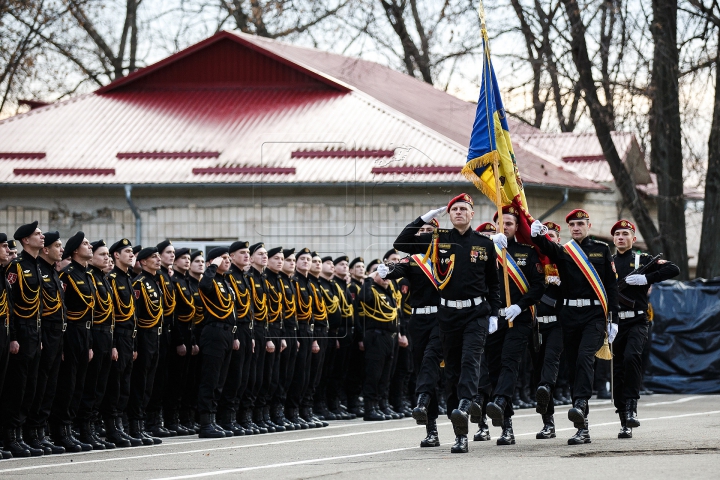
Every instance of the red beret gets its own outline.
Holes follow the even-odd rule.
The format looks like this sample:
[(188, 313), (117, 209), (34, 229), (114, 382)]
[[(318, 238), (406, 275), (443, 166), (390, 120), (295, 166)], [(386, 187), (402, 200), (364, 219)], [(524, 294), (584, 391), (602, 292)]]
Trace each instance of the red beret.
[(553, 230), (557, 232), (559, 234), (561, 230), (561, 226), (553, 222), (546, 222), (542, 225), (545, 225), (549, 230)]
[[(520, 213), (519, 209), (512, 205), (502, 206), (502, 213), (512, 215), (519, 219), (520, 215)], [(497, 222), (498, 218), (498, 214), (497, 211), (496, 211), (493, 217), (493, 222)]]
[(435, 228), (439, 228), (440, 226), (439, 221), (435, 218), (433, 218), (429, 223), (429, 225), (431, 225)]
[(496, 227), (493, 223), (489, 222), (485, 222), (477, 227), (475, 231), (482, 233), (496, 233), (497, 231)]
[(467, 203), (472, 207), (474, 206), (473, 200), (472, 199), (468, 194), (464, 193), (463, 193), (451, 199), (447, 206), (447, 210), (449, 211), (454, 204), (458, 202), (462, 202)]
[(631, 230), (636, 233), (636, 228), (634, 224), (626, 219), (622, 219), (615, 223), (611, 229), (611, 235), (615, 235), (614, 234), (616, 230), (625, 229)]
[(573, 220), (585, 219), (589, 220), (589, 215), (585, 210), (579, 209), (575, 209), (568, 214), (565, 219), (567, 224), (568, 223)]

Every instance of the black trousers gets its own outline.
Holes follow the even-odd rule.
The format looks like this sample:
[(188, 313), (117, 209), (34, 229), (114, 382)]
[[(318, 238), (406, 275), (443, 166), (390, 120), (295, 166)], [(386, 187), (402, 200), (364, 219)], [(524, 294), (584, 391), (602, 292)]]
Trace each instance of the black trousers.
[(445, 364), (446, 398), (448, 416), (457, 407), (461, 399), (472, 399), (478, 390), (481, 357), (483, 353), (488, 329), (488, 306), (484, 303), (480, 305), (458, 310), (441, 306), (438, 307), (439, 330)]
[(616, 408), (623, 410), (625, 406), (625, 401), (629, 399), (639, 399), (643, 376), (642, 361), (642, 352), (648, 337), (649, 323), (644, 317), (637, 321), (619, 325), (618, 334), (612, 345), (614, 356), (613, 364), (614, 384), (614, 401)]
[(279, 325), (271, 324), (269, 328), (266, 332), (266, 343), (269, 341), (273, 342), (275, 348), (272, 353), (265, 351), (263, 379), (263, 383), (258, 396), (256, 407), (261, 408), (270, 405), (279, 383), (280, 352), (282, 337), (282, 330)]
[(327, 367), (327, 377), (326, 398), (330, 406), (339, 401), (342, 396), (344, 388), (344, 381), (347, 370), (349, 356), (352, 343), (350, 335), (345, 327), (338, 329), (336, 334), (328, 337), (329, 351), (334, 349), (334, 358), (328, 367), (327, 360), (324, 369)]
[(348, 399), (348, 406), (352, 407), (357, 398), (361, 395), (364, 381), (365, 368), (364, 363), (364, 351), (359, 349), (359, 342), (363, 341), (364, 329), (360, 331), (361, 327), (356, 326), (353, 335), (353, 341), (350, 347), (350, 351), (348, 357), (347, 371), (345, 381), (345, 389)]
[(287, 400), (287, 396), (291, 385), (295, 369), (295, 365), (298, 353), (298, 343), (296, 327), (284, 327), (284, 337), (287, 343), (286, 349), (280, 354), (279, 377), (278, 387), (271, 404), (278, 404), (284, 406)]
[(61, 363), (58, 379), (58, 387), (51, 411), (50, 422), (53, 426), (71, 425), (76, 417), (80, 404), (89, 362), (89, 353), (91, 338), (91, 330), (86, 328), (86, 322), (68, 323), (63, 342), (63, 359)]
[(409, 380), (413, 370), (412, 352), (413, 346), (411, 338), (408, 338), (408, 347), (400, 347), (396, 340), (397, 346), (395, 350), (395, 354), (394, 369), (389, 387), (389, 397), (390, 403), (394, 406), (400, 407), (403, 400), (406, 400)]
[(56, 392), (57, 383), (62, 356), (63, 336), (62, 323), (55, 323), (43, 322), (41, 330), (42, 342), (42, 347), (37, 377), (35, 395), (30, 408), (26, 423), (27, 428), (38, 428), (45, 427), (49, 417)]
[(431, 399), (428, 409), (428, 417), (434, 419), (438, 418), (437, 389), (441, 373), (440, 365), (443, 359), (437, 316), (434, 314), (413, 315), (410, 321), (409, 332), (413, 347), (412, 353), (413, 359), (413, 369), (416, 376), (415, 392), (418, 396), (423, 393), (429, 394)]
[[(558, 376), (561, 355), (563, 350), (562, 337), (562, 329), (558, 321), (548, 324), (541, 324), (540, 331), (542, 341), (538, 353), (531, 349), (531, 358), (533, 366), (533, 373), (532, 384), (536, 388), (542, 384), (550, 388), (551, 394), (555, 388)], [(554, 402), (550, 401), (547, 408), (546, 415), (554, 415)]]
[(318, 344), (320, 349), (318, 353), (312, 354), (310, 358), (310, 379), (303, 398), (302, 406), (313, 407), (317, 390), (322, 376), (324, 359), (326, 353), (328, 340), (327, 337), (327, 326), (319, 325), (316, 324), (314, 328), (313, 337)]
[(192, 345), (192, 322), (182, 322), (176, 321), (174, 328), (175, 338), (181, 340), (187, 352), (182, 356), (177, 353), (177, 347), (174, 345), (168, 345), (167, 360), (168, 375), (163, 400), (163, 410), (164, 420), (166, 424), (170, 424), (179, 414), (183, 392), (188, 382), (190, 361)]
[(204, 414), (217, 413), (217, 406), (228, 371), (234, 339), (231, 326), (216, 322), (205, 325), (198, 345), (203, 354), (200, 383), (198, 389), (198, 414)]
[(325, 340), (324, 338), (325, 348), (321, 376), (314, 397), (314, 405), (319, 407), (320, 404), (328, 401), (328, 388), (330, 379), (337, 356), (337, 330), (331, 331), (328, 330)]
[(312, 335), (308, 323), (300, 322), (298, 328), (297, 335), (297, 339), (300, 345), (298, 349), (292, 380), (288, 391), (286, 406), (290, 408), (299, 408), (308, 386), (310, 379), (310, 358), (312, 354), (311, 350), (313, 341)]
[(560, 313), (560, 318), (563, 335), (563, 346), (566, 354), (569, 382), (571, 386), (573, 400), (582, 399), (588, 400), (592, 397), (595, 354), (602, 346), (605, 336), (606, 323), (603, 310), (599, 307), (577, 307), (565, 306)]
[[(7, 368), (9, 358), (9, 332), (3, 320), (0, 324), (0, 394), (2, 394), (4, 384), (6, 376)], [(0, 424), (2, 421), (2, 416), (0, 416)]]
[[(193, 356), (189, 359), (189, 368), (188, 379), (182, 394), (181, 407), (181, 421), (184, 422), (194, 421), (197, 407), (198, 389), (201, 373), (202, 351)], [(199, 343), (204, 327), (204, 323), (194, 324), (194, 330), (196, 345)]]
[(136, 338), (137, 346), (137, 358), (133, 364), (131, 374), (131, 383), (130, 394), (127, 409), (127, 415), (129, 420), (144, 420), (146, 409), (151, 397), (159, 358), (160, 337), (158, 333), (158, 326), (149, 329), (141, 328), (138, 329)]
[(41, 335), (35, 323), (27, 324), (21, 324), (17, 326), (16, 338), (20, 346), (19, 352), (8, 356), (4, 386), (0, 400), (0, 412), (2, 412), (2, 420), (4, 428), (17, 428), (23, 426), (27, 418), (31, 404), (34, 400), (37, 376), (41, 353), (40, 349)]
[(363, 396), (365, 402), (378, 402), (387, 390), (390, 381), (395, 339), (395, 335), (391, 331), (375, 330), (366, 330), (363, 341), (365, 348), (365, 380), (363, 386)]
[(133, 329), (121, 328), (116, 327), (114, 334), (115, 347), (118, 353), (118, 359), (115, 361), (111, 361), (109, 371), (106, 390), (99, 409), (102, 418), (108, 421), (121, 416), (127, 407), (130, 392), (131, 376), (133, 364), (134, 340), (132, 336)]
[(172, 337), (171, 332), (175, 327), (172, 322), (166, 322), (163, 326), (163, 330), (159, 342), (158, 359), (156, 371), (153, 382), (152, 391), (149, 402), (146, 407), (149, 421), (153, 421), (153, 416), (161, 413), (164, 397), (166, 393), (166, 387), (168, 383), (169, 373), (169, 356), (171, 351), (175, 352), (175, 348), (172, 344)]
[(103, 330), (93, 327), (91, 333), (93, 340), (93, 359), (89, 362), (79, 408), (78, 413), (78, 418), (83, 421), (94, 421), (98, 419), (99, 408), (105, 394), (112, 361), (111, 357), (113, 341), (113, 334), (108, 330)]
[(232, 351), (225, 381), (221, 395), (218, 401), (218, 413), (221, 418), (229, 415), (233, 420), (240, 406), (240, 399), (246, 389), (252, 355), (252, 344), (253, 334), (248, 323), (238, 325), (237, 335), (240, 345), (240, 349)]

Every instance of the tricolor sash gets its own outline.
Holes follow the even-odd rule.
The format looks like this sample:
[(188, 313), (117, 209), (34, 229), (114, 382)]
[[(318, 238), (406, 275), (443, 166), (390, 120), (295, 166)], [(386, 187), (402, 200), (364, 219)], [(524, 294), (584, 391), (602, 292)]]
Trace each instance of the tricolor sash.
[(451, 254), (444, 271), (439, 258), (439, 237), (438, 232), (434, 232), (430, 243), (424, 256), (416, 255), (412, 256), (426, 275), (437, 289), (443, 290), (448, 284), (454, 269), (455, 254)]
[[(529, 290), (529, 282), (522, 271), (508, 251), (506, 249), (505, 254), (505, 258), (508, 271), (508, 275), (513, 281), (522, 295), (525, 295)], [(502, 254), (503, 250), (497, 245), (494, 246), (499, 259), (502, 259)], [(531, 306), (530, 309), (532, 314), (534, 315), (534, 306)]]
[(433, 275), (432, 271), (433, 271), (431, 262), (428, 260), (427, 262), (423, 255), (416, 254), (411, 256), (411, 259), (416, 262), (421, 271), (425, 274), (435, 288), (437, 289), (438, 285), (436, 280)]
[(579, 268), (592, 287), (598, 297), (607, 318), (608, 310), (608, 303), (607, 294), (600, 277), (585, 253), (577, 243), (572, 239), (563, 246), (565, 250)]

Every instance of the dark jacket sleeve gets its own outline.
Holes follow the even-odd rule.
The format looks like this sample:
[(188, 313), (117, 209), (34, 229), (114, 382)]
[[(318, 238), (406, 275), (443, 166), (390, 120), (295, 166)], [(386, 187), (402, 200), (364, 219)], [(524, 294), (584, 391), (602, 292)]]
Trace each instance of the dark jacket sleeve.
[(529, 290), (517, 303), (522, 310), (525, 310), (531, 306), (539, 302), (545, 291), (545, 275), (538, 270), (539, 260), (535, 251), (533, 249), (528, 258), (528, 262), (531, 267), (529, 270), (528, 280), (529, 284)]
[(205, 270), (199, 283), (199, 289), (203, 291), (207, 295), (211, 295), (214, 289), (214, 284), (213, 280), (216, 274), (217, 270), (217, 265), (211, 264)]
[(425, 234), (418, 236), (416, 235), (418, 231), (425, 223), (419, 216), (418, 218), (406, 226), (396, 239), (393, 245), (395, 249), (412, 254), (425, 253), (432, 239), (432, 234)]
[(556, 243), (549, 240), (545, 235), (539, 235), (535, 237), (530, 237), (531, 241), (539, 248), (542, 253), (548, 257), (555, 263), (559, 263), (563, 253), (563, 249), (562, 245)]
[(501, 290), (497, 262), (497, 254), (494, 247), (489, 249), (488, 250), (488, 259), (485, 266), (485, 280), (488, 291), (488, 299), (491, 309), (490, 316), (498, 316), (498, 311), (502, 306), (500, 295)]
[(649, 284), (658, 283), (675, 277), (680, 274), (680, 269), (673, 263), (665, 260), (663, 264), (656, 263), (649, 268), (645, 275)]
[(617, 312), (619, 311), (619, 293), (617, 285), (617, 275), (614, 269), (613, 259), (610, 253), (609, 247), (605, 247), (605, 270), (602, 281), (606, 291), (608, 299), (608, 311), (613, 313), (612, 319), (614, 323), (618, 322)]
[(398, 279), (402, 278), (407, 277), (410, 271), (410, 265), (408, 261), (403, 263), (395, 263), (393, 270), (389, 272), (385, 279)]

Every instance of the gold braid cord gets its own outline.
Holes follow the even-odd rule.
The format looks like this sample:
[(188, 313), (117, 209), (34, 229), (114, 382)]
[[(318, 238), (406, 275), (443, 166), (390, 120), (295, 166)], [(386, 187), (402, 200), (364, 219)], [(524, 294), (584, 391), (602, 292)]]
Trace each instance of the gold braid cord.
[(272, 284), (267, 280), (265, 280), (265, 284), (268, 290), (267, 297), (269, 314), (268, 315), (268, 323), (274, 323), (281, 317), (282, 313), (282, 299), (283, 297), (282, 292), (278, 292)]
[[(22, 304), (15, 303), (14, 312), (17, 317), (24, 319), (29, 319), (37, 316), (40, 306), (40, 295), (41, 285), (38, 285), (37, 289), (32, 289), (26, 282), (22, 272), (22, 266), (18, 263), (16, 264), (18, 283), (18, 287), (21, 294)], [(31, 307), (26, 307), (25, 305), (29, 305)]]
[(3, 326), (7, 326), (9, 323), (9, 307), (7, 293), (7, 289), (2, 292), (0, 296), (0, 318), (2, 318)]
[(353, 317), (354, 312), (353, 305), (347, 301), (347, 298), (345, 294), (342, 290), (339, 284), (336, 283), (335, 285), (338, 291), (338, 297), (340, 304), (341, 314), (343, 318)]
[(250, 293), (246, 287), (245, 292), (241, 292), (239, 288), (238, 283), (234, 276), (231, 275), (229, 276), (231, 285), (235, 293), (237, 305), (236, 308), (237, 315), (236, 315), (238, 319), (243, 318), (247, 316), (250, 310)]
[[(284, 318), (288, 319), (294, 317), (296, 314), (296, 302), (294, 296), (295, 295), (289, 296), (285, 293), (282, 298), (283, 298), (283, 302)], [(291, 285), (289, 282), (287, 286), (290, 286), (289, 290), (292, 291)], [(285, 285), (284, 281), (281, 277), (281, 282)]]
[(42, 313), (42, 317), (44, 317), (52, 315), (62, 308), (62, 302), (59, 291), (56, 291), (54, 297), (49, 294), (45, 289), (42, 289), (43, 309)]
[(383, 294), (379, 293), (373, 286), (370, 290), (373, 292), (374, 298), (373, 306), (369, 305), (363, 301), (360, 302), (362, 313), (365, 316), (379, 322), (393, 322), (397, 320), (398, 312), (397, 308), (392, 306), (385, 298)]
[[(182, 290), (182, 288), (179, 283), (175, 283), (176, 291), (176, 307), (181, 301), (183, 306), (189, 312), (183, 315), (178, 314), (177, 319), (181, 322), (186, 323), (192, 321), (195, 317), (196, 313), (196, 309), (192, 293), (188, 288), (189, 295), (185, 295)], [(179, 300), (177, 299), (178, 295), (179, 293)]]
[(266, 322), (268, 315), (267, 296), (260, 298), (258, 296), (254, 278), (250, 277), (252, 293), (253, 302), (255, 307), (254, 312), (254, 320), (257, 322)]
[(300, 287), (298, 282), (296, 282), (297, 314), (297, 321), (309, 322), (312, 317), (312, 298), (308, 294), (308, 299), (307, 303), (304, 302)]
[(85, 306), (84, 310), (81, 312), (67, 310), (67, 316), (68, 320), (73, 321), (77, 321), (83, 318), (86, 314), (90, 310), (94, 309), (95, 303), (95, 299), (92, 294), (88, 295), (81, 292), (77, 285), (70, 275), (63, 272), (61, 275), (65, 277), (68, 281), (70, 285), (77, 294), (80, 299)]
[(337, 312), (339, 308), (340, 304), (340, 300), (338, 296), (333, 296), (332, 292), (326, 289), (320, 284), (320, 288), (323, 295), (326, 308), (328, 314), (333, 314)]
[(112, 299), (110, 292), (106, 292), (106, 298), (101, 298), (101, 293), (94, 275), (90, 275), (95, 286), (96, 294), (96, 299), (94, 309), (93, 324), (103, 324), (107, 319), (112, 317), (113, 312)]
[(313, 300), (317, 308), (317, 315), (315, 316), (314, 321), (326, 321), (328, 313), (327, 308), (323, 299), (319, 294), (318, 296), (318, 291), (314, 284), (310, 283), (313, 293)]
[(147, 329), (155, 327), (161, 319), (163, 312), (162, 303), (159, 301), (157, 306), (152, 302), (149, 297), (145, 287), (142, 281), (135, 282), (140, 284), (140, 288), (142, 300), (146, 311), (150, 318), (137, 318), (137, 323), (138, 327)]
[(214, 280), (213, 282), (215, 291), (217, 298), (217, 304), (212, 302), (212, 299), (205, 295), (201, 289), (200, 292), (200, 297), (205, 308), (205, 312), (219, 319), (223, 320), (231, 314), (233, 310), (233, 297), (229, 291), (225, 297), (219, 287), (218, 282)]
[(164, 275), (160, 275), (160, 281), (164, 302), (164, 315), (173, 315), (176, 305), (175, 291), (172, 284), (168, 287), (168, 285)]
[(130, 293), (129, 303), (125, 304), (122, 300), (117, 288), (116, 282), (111, 278), (110, 282), (112, 289), (114, 301), (114, 307), (115, 323), (121, 323), (133, 319), (135, 312), (134, 294)]

